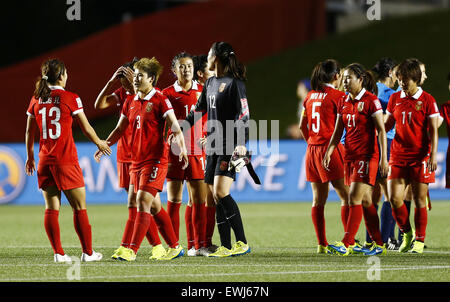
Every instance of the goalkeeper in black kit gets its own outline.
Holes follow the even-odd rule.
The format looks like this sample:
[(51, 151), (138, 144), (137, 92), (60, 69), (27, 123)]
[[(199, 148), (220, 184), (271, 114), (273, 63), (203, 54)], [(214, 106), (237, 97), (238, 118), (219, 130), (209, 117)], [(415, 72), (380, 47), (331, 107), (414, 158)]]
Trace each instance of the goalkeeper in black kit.
[[(215, 42), (208, 53), (208, 69), (214, 71), (215, 75), (208, 79), (205, 84), (201, 95), (195, 107), (186, 118), (186, 121), (191, 127), (202, 114), (208, 113), (207, 130), (205, 181), (212, 191), (216, 205), (216, 219), (221, 242), (221, 246), (217, 249), (215, 253), (209, 254), (209, 257), (222, 257), (237, 256), (247, 254), (251, 251), (246, 239), (242, 220), (238, 205), (230, 194), (230, 188), (236, 176), (235, 164), (238, 171), (244, 164), (248, 164), (248, 153), (245, 146), (249, 136), (248, 122), (249, 118), (249, 112), (244, 81), (246, 80), (246, 70), (244, 65), (238, 61), (237, 57), (231, 45), (225, 42)], [(234, 233), (236, 241), (232, 246), (231, 242), (231, 228)]]

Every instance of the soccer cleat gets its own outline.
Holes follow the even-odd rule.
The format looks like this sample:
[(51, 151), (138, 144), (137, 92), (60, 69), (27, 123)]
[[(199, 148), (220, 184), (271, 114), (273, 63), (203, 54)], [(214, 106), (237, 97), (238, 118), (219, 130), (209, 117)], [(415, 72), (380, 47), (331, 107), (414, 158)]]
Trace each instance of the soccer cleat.
[(405, 233), (403, 234), (403, 238), (401, 246), (399, 248), (399, 252), (405, 253), (406, 252), (411, 249), (411, 244), (415, 236), (413, 231), (412, 229)]
[(327, 249), (330, 254), (334, 254), (343, 256), (347, 256), (350, 254), (350, 250), (348, 250), (345, 246), (343, 242), (337, 242), (333, 245), (329, 245), (328, 244)]
[(221, 246), (217, 248), (217, 250), (213, 253), (209, 254), (208, 257), (214, 257), (219, 258), (228, 257), (232, 256), (232, 251), (229, 249), (223, 246)]
[(126, 261), (135, 261), (136, 259), (136, 254), (133, 250), (129, 248), (125, 248), (118, 258), (119, 260)]
[[(362, 246), (359, 244), (355, 242), (356, 243), (347, 247), (348, 253), (349, 254), (363, 254), (370, 251), (371, 248), (368, 248), (366, 245)], [(373, 244), (371, 244), (369, 245), (373, 247)]]
[(373, 242), (370, 242), (370, 243), (366, 241), (366, 243), (365, 241), (363, 247), (367, 249), (368, 250), (369, 250), (374, 246), (375, 242), (371, 241)]
[(152, 254), (149, 259), (159, 259), (165, 256), (166, 255), (166, 251), (162, 244), (161, 244), (154, 246), (152, 249)]
[(54, 262), (57, 263), (70, 263), (72, 262), (71, 257), (66, 254), (64, 255), (58, 254), (54, 254)]
[(411, 253), (415, 253), (422, 254), (424, 249), (424, 243), (420, 241), (415, 241), (413, 245), (413, 247), (411, 251)]
[(387, 244), (387, 249), (390, 250), (398, 250), (400, 245), (400, 242), (398, 241), (394, 238), (389, 238), (387, 243), (386, 246)]
[(102, 259), (103, 255), (100, 253), (94, 251), (93, 250), (91, 255), (85, 254), (87, 253), (82, 253), (81, 258), (81, 262), (85, 262), (100, 261)]
[(196, 251), (195, 247), (193, 247), (187, 251), (187, 256), (192, 257), (197, 256), (197, 249)]
[(241, 242), (243, 241), (237, 241), (233, 246), (231, 252), (233, 257), (234, 256), (239, 256), (247, 254), (251, 252), (251, 249), (248, 244)]
[(385, 255), (387, 254), (387, 250), (385, 244), (382, 245), (382, 246), (375, 244), (374, 244), (370, 250), (364, 253), (364, 255), (369, 256), (381, 255)]
[(170, 260), (175, 259), (181, 257), (185, 254), (185, 251), (181, 245), (179, 245), (175, 248), (169, 248), (167, 252), (163, 257), (157, 259), (160, 260)]
[(218, 246), (214, 244), (210, 245), (212, 246), (207, 247), (209, 253), (213, 253), (217, 251), (216, 250), (218, 249)]
[(327, 254), (328, 252), (327, 247), (322, 245), (318, 245), (317, 248), (317, 254)]
[(116, 249), (111, 257), (113, 259), (117, 260), (125, 248), (124, 246), (121, 246), (117, 249)]
[(197, 256), (203, 256), (207, 257), (210, 253), (211, 252), (207, 249), (209, 248), (203, 247), (201, 247), (201, 248), (197, 250)]

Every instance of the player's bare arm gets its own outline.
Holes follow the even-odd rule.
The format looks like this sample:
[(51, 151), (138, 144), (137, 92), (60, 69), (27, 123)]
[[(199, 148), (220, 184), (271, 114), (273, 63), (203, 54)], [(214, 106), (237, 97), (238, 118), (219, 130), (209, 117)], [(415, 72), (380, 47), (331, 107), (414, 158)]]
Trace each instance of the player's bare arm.
[(327, 170), (329, 171), (329, 165), (331, 157), (331, 155), (336, 147), (338, 145), (343, 133), (344, 127), (344, 125), (341, 118), (339, 114), (338, 113), (336, 120), (335, 127), (324, 157), (322, 162), (322, 166)]
[[(94, 108), (98, 110), (108, 108), (116, 105), (118, 101), (118, 97), (112, 93), (121, 86), (119, 75), (124, 75), (128, 78), (129, 71), (125, 67), (121, 66), (115, 72), (111, 78), (107, 83), (99, 94), (94, 104)], [(131, 78), (132, 80), (132, 75)]]
[(380, 147), (380, 152), (381, 150), (379, 165), (380, 174), (384, 177), (386, 177), (388, 173), (387, 147), (387, 138), (385, 128), (384, 129), (383, 113), (379, 112), (372, 116), (376, 129), (377, 127), (378, 135), (378, 140)]
[(438, 116), (434, 116), (429, 118), (430, 123), (429, 132), (431, 142), (431, 146), (430, 157), (428, 161), (428, 168), (430, 172), (436, 171), (437, 167), (437, 157), (438, 135), (438, 127), (439, 129), (438, 122)]
[(180, 127), (174, 112), (172, 111), (168, 111), (165, 118), (169, 128), (172, 130), (173, 135), (170, 142), (176, 142), (178, 145), (181, 151), (180, 152), (179, 159), (184, 161), (183, 169), (184, 169), (188, 166), (188, 162), (187, 151), (184, 139), (184, 136), (182, 131)]
[(29, 115), (27, 121), (26, 134), (25, 139), (27, 155), (27, 159), (25, 165), (25, 171), (27, 175), (31, 176), (36, 169), (34, 157), (34, 139), (37, 127), (37, 125), (36, 121), (34, 117)]
[[(127, 118), (123, 115), (122, 114), (115, 128), (108, 136), (106, 140), (108, 146), (111, 146), (115, 144), (123, 135), (129, 124), (129, 122)], [(98, 163), (103, 153), (100, 149), (96, 151), (94, 155), (94, 158)]]
[(111, 155), (112, 152), (106, 141), (100, 139), (97, 135), (95, 131), (89, 123), (83, 111), (74, 116), (81, 128), (84, 134), (90, 141), (94, 143), (103, 154), (107, 155)]
[(305, 111), (304, 109), (301, 114), (300, 120), (299, 123), (299, 128), (306, 142), (308, 140), (309, 136), (308, 127), (307, 123), (308, 123)]

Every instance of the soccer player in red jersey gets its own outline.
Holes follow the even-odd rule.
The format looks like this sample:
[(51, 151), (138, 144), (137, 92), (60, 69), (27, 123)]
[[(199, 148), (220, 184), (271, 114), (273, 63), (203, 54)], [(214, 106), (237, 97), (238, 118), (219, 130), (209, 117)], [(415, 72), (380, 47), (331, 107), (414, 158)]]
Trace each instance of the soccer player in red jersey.
[[(193, 205), (188, 204), (185, 215), (188, 244), (187, 256), (207, 256), (208, 252), (204, 239), (205, 225), (205, 210), (206, 184), (204, 183), (205, 155), (202, 147), (199, 141), (202, 135), (203, 129), (203, 122), (205, 122), (206, 115), (203, 120), (198, 123), (192, 128), (185, 131), (185, 140), (188, 152), (189, 164), (187, 168), (183, 169), (178, 157), (179, 152), (176, 145), (171, 145), (171, 149), (168, 153), (167, 192), (168, 200), (167, 210), (171, 219), (177, 237), (179, 240), (179, 210), (182, 200), (183, 186), (184, 180), (186, 180), (189, 194), (189, 199)], [(172, 72), (176, 75), (177, 79), (174, 84), (164, 89), (162, 93), (168, 98), (172, 105), (177, 119), (183, 121), (195, 106), (203, 88), (199, 83), (193, 80), (194, 70), (192, 56), (185, 51), (176, 55), (172, 61)], [(171, 132), (170, 129), (168, 135), (170, 136)]]
[(173, 134), (174, 140), (180, 149), (179, 159), (184, 161), (183, 169), (188, 165), (188, 157), (183, 135), (169, 100), (161, 93), (154, 88), (158, 78), (162, 71), (162, 67), (156, 59), (143, 58), (134, 64), (134, 87), (137, 94), (128, 97), (122, 109), (121, 116), (116, 127), (111, 133), (107, 140), (110, 145), (116, 143), (123, 134), (128, 126), (132, 127), (132, 163), (130, 171), (130, 185), (129, 190), (134, 190), (138, 207), (137, 216), (130, 245), (118, 255), (118, 259), (128, 261), (134, 261), (138, 250), (149, 227), (151, 214), (153, 216), (163, 237), (170, 247), (165, 256), (157, 259), (162, 260), (170, 260), (184, 255), (184, 249), (179, 245), (169, 216), (161, 206), (161, 202), (157, 194), (162, 191), (167, 172), (168, 161), (167, 157), (168, 149), (164, 140), (164, 131), (166, 121)]
[(41, 67), (41, 75), (36, 84), (36, 89), (28, 107), (27, 113), (28, 117), (27, 121), (26, 140), (27, 158), (25, 168), (27, 175), (32, 175), (35, 170), (34, 151), (34, 142), (35, 132), (39, 129), (40, 134), (39, 149), (39, 160), (37, 172), (39, 186), (42, 190), (46, 207), (44, 219), (45, 229), (53, 249), (55, 262), (71, 262), (71, 258), (65, 254), (61, 244), (58, 217), (61, 204), (61, 191), (63, 191), (73, 209), (73, 216), (74, 226), (82, 246), (82, 252), (81, 261), (98, 261), (102, 259), (102, 254), (95, 252), (92, 248), (92, 235), (86, 208), (84, 180), (78, 161), (77, 151), (72, 134), (72, 123), (75, 118), (82, 130), (89, 140), (96, 144), (100, 152), (110, 156), (111, 151), (106, 141), (100, 140), (84, 114), (81, 100), (77, 94), (65, 90), (68, 74), (64, 63), (56, 59), (51, 59), (44, 62)]
[[(447, 135), (449, 140), (448, 149), (447, 147), (446, 164), (446, 188), (450, 190), (450, 101), (448, 101), (442, 105), (440, 111), (441, 117), (442, 117), (446, 124)], [(447, 80), (449, 81), (449, 85), (448, 87), (450, 92), (450, 74), (449, 74)]]
[[(346, 67), (344, 71), (344, 88), (349, 94), (340, 105), (335, 128), (323, 160), (324, 169), (330, 169), (331, 154), (337, 146), (345, 128), (346, 132), (345, 145), (345, 163), (344, 167), (345, 183), (350, 186), (349, 193), (349, 214), (346, 226), (344, 238), (339, 242), (333, 245), (328, 245), (328, 252), (345, 256), (354, 253), (362, 253), (370, 255), (386, 254), (386, 248), (382, 241), (379, 226), (379, 219), (376, 209), (369, 199), (365, 201), (364, 196), (370, 192), (375, 183), (377, 171), (379, 166), (381, 175), (386, 175), (388, 167), (387, 158), (387, 142), (383, 119), (383, 112), (380, 102), (374, 94), (368, 91), (376, 92), (376, 84), (370, 72), (366, 71), (364, 67), (356, 62)], [(365, 250), (355, 244), (354, 238), (358, 230), (363, 214), (368, 232), (375, 243), (370, 250)], [(381, 151), (381, 157), (377, 141), (377, 136)]]
[(406, 59), (399, 66), (397, 70), (397, 77), (402, 90), (393, 94), (390, 98), (387, 109), (386, 129), (391, 129), (395, 124), (396, 134), (392, 143), (389, 165), (388, 186), (393, 215), (399, 227), (404, 234), (402, 243), (399, 249), (400, 252), (406, 252), (411, 249), (411, 244), (414, 238), (414, 234), (409, 221), (408, 211), (403, 201), (406, 184), (410, 184), (412, 188), (413, 199), (416, 206), (414, 218), (416, 229), (415, 241), (411, 252), (418, 253), (423, 253), (425, 234), (427, 223), (427, 200), (428, 184), (434, 182), (437, 163), (436, 155), (437, 151), (438, 137), (437, 133), (439, 112), (435, 99), (419, 86), (422, 76), (419, 61), (414, 59)]
[[(214, 201), (213, 194), (209, 187), (210, 186), (206, 186), (207, 192), (206, 191), (205, 210), (205, 215), (206, 223), (205, 221), (204, 241), (207, 248), (210, 253), (216, 252), (217, 246), (212, 243), (212, 238), (214, 233), (215, 225), (216, 221), (215, 220), (216, 206)], [(207, 55), (203, 55), (193, 56), (194, 68), (194, 80), (198, 81), (203, 87), (207, 79), (214, 76), (214, 72), (209, 70), (207, 63)], [(204, 148), (206, 144), (206, 131), (204, 131), (200, 142)], [(202, 117), (207, 120), (207, 113)], [(193, 233), (193, 230), (190, 232)]]
[[(128, 217), (122, 238), (121, 246), (113, 253), (112, 258), (117, 259), (123, 248), (129, 247), (133, 231), (137, 213), (136, 193), (132, 190), (129, 190), (130, 178), (130, 170), (132, 159), (131, 149), (132, 135), (132, 128), (128, 127), (118, 142), (117, 149), (117, 164), (119, 187), (123, 188), (127, 191), (128, 197), (127, 203), (128, 209)], [(102, 110), (108, 108), (117, 108), (120, 113), (128, 95), (134, 95), (133, 78), (133, 64), (139, 60), (135, 57), (133, 60), (119, 67), (99, 94), (94, 105), (97, 110)], [(150, 217), (150, 225), (146, 236), (150, 244), (153, 246), (151, 259), (156, 259), (165, 255), (166, 251), (162, 245), (159, 237), (156, 223), (152, 217)], [(101, 152), (96, 154), (101, 157)], [(97, 162), (100, 159), (96, 157)]]
[(311, 182), (313, 194), (313, 201), (311, 213), (312, 219), (315, 229), (318, 242), (317, 253), (327, 253), (327, 244), (324, 213), (324, 209), (329, 190), (329, 182), (331, 182), (341, 200), (341, 216), (343, 225), (345, 230), (348, 214), (348, 187), (344, 183), (344, 167), (343, 163), (344, 153), (344, 147), (339, 143), (337, 147), (331, 155), (330, 166), (330, 170), (324, 169), (321, 164), (330, 139), (333, 133), (339, 105), (346, 96), (345, 93), (335, 89), (335, 85), (340, 81), (340, 69), (337, 61), (329, 59), (318, 63), (313, 70), (311, 78), (311, 85), (312, 89), (306, 97), (303, 103), (303, 110), (300, 119), (300, 129), (308, 144), (306, 155), (306, 175), (307, 181)]

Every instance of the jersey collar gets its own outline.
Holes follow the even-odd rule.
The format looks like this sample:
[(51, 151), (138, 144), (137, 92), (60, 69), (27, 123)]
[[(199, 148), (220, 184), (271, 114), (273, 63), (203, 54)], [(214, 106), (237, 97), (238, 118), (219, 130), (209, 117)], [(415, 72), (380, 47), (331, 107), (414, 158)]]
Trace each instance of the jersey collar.
[(354, 99), (359, 101), (365, 93), (366, 91), (365, 87), (364, 89), (363, 87), (359, 94), (355, 97), (356, 98)]
[[(178, 81), (175, 81), (174, 85), (173, 83), (174, 89), (176, 92), (180, 92), (184, 90), (182, 88), (178, 83)], [(198, 90), (198, 85), (197, 81), (193, 80), (192, 82), (192, 86), (191, 89), (196, 90)]]
[(327, 83), (324, 84), (324, 85), (331, 88), (336, 89), (334, 85)]
[(53, 86), (49, 85), (49, 88), (52, 90), (66, 90), (61, 86)]
[[(145, 100), (149, 100), (153, 97), (156, 92), (156, 89), (154, 88), (142, 99)], [(134, 100), (139, 100), (139, 97), (137, 93), (134, 98)]]
[[(423, 90), (419, 85), (417, 92), (411, 97), (417, 100), (418, 99), (419, 99), (423, 92)], [(400, 97), (403, 98), (405, 98), (407, 96), (405, 92), (402, 89)]]

